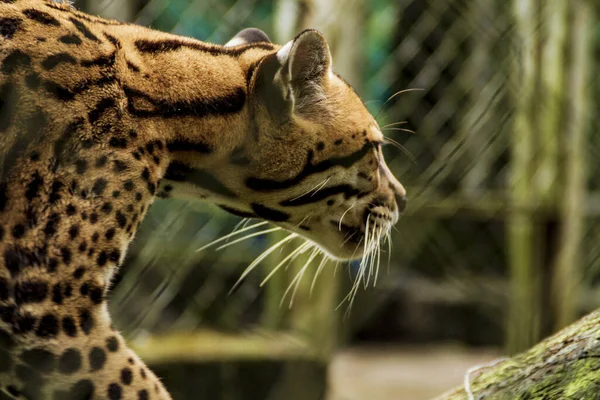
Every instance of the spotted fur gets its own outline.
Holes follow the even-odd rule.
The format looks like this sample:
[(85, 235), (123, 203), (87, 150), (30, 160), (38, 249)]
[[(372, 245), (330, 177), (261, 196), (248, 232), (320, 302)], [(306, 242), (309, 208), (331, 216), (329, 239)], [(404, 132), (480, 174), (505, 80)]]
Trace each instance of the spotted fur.
[(224, 47), (81, 13), (66, 5), (43, 0), (0, 0), (0, 390), (14, 398), (66, 400), (101, 399), (170, 399), (169, 395), (156, 377), (130, 349), (111, 324), (105, 301), (112, 276), (124, 257), (126, 249), (154, 199), (185, 196), (210, 202), (233, 214), (268, 220), (313, 241), (334, 258), (347, 259), (361, 257), (366, 224), (389, 228), (405, 206), (404, 190), (385, 165), (380, 146), (383, 140), (378, 125), (349, 86), (331, 71), (330, 53), (325, 39), (315, 30), (304, 31), (285, 46), (274, 45), (258, 30), (244, 30)]

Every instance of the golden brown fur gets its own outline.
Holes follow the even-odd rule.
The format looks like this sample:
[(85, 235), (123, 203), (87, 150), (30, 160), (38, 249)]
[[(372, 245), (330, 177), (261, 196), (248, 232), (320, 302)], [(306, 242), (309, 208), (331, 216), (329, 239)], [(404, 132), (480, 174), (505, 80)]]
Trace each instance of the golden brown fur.
[(386, 234), (404, 207), (405, 191), (385, 165), (381, 151), (382, 135), (376, 123), (352, 89), (332, 72), (329, 50), (323, 37), (316, 31), (306, 31), (283, 47), (269, 43), (263, 32), (244, 30), (225, 47), (82, 14), (65, 5), (42, 0), (0, 0), (0, 390), (9, 395), (31, 399), (170, 399), (167, 392), (111, 325), (105, 298), (110, 281), (139, 225), (155, 197), (189, 196), (216, 204), (235, 214), (266, 219), (313, 241), (333, 257), (348, 259), (362, 256), (367, 220), (374, 240)]

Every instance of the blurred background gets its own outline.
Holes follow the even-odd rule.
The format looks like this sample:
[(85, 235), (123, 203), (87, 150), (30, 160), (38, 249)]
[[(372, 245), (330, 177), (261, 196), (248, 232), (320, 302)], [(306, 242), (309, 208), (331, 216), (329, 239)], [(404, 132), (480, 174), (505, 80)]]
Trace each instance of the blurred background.
[[(386, 148), (387, 164), (408, 190), (409, 207), (393, 234), (393, 249), (376, 288), (360, 291), (350, 314), (344, 299), (356, 274), (356, 265), (327, 265), (310, 292), (319, 259), (301, 281), (293, 279), (305, 261), (302, 257), (261, 286), (263, 279), (298, 243), (270, 255), (231, 294), (227, 294), (247, 266), (282, 235), (278, 232), (252, 237), (217, 250), (218, 244), (197, 253), (197, 249), (232, 231), (240, 220), (206, 205), (174, 200), (158, 200), (146, 219), (111, 294), (111, 307), (116, 323), (144, 359), (159, 373), (176, 400), (201, 398), (223, 400), (416, 400), (432, 398), (461, 383), (466, 369), (523, 350), (600, 305), (600, 134), (596, 111), (600, 106), (600, 26), (597, 1), (587, 0), (77, 0), (75, 6), (85, 11), (222, 44), (244, 27), (261, 27), (276, 42), (285, 43), (306, 26), (320, 29), (330, 41), (336, 71), (353, 84), (381, 125), (394, 124), (384, 132), (404, 149)], [(281, 304), (287, 287), (300, 281), (291, 307), (289, 294)], [(263, 226), (246, 231), (251, 234), (269, 228)]]

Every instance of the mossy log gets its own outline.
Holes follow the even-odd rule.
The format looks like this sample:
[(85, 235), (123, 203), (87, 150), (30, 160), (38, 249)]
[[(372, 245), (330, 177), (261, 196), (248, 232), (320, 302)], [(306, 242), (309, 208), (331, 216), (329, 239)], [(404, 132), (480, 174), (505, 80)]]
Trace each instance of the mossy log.
[(527, 351), (487, 368), (478, 376), (474, 374), (469, 385), (473, 396), (469, 398), (464, 386), (453, 390), (434, 400), (506, 400), (566, 400), (570, 399), (585, 400), (596, 400), (600, 398), (600, 309), (589, 315), (535, 346)]

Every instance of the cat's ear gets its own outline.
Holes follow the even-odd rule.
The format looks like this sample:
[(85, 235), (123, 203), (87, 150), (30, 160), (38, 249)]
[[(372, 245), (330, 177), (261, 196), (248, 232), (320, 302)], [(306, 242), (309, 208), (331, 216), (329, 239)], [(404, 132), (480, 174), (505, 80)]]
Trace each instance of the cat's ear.
[(266, 33), (259, 29), (255, 28), (248, 28), (243, 30), (238, 33), (230, 40), (225, 44), (226, 47), (230, 47), (252, 43), (265, 42), (271, 43), (270, 39)]
[(271, 113), (281, 117), (288, 117), (293, 113), (302, 114), (306, 109), (322, 100), (325, 96), (324, 88), (331, 73), (331, 56), (328, 44), (322, 34), (315, 30), (305, 30), (294, 39), (282, 47), (277, 53), (267, 56), (261, 64), (257, 72), (256, 89), (258, 94)]

